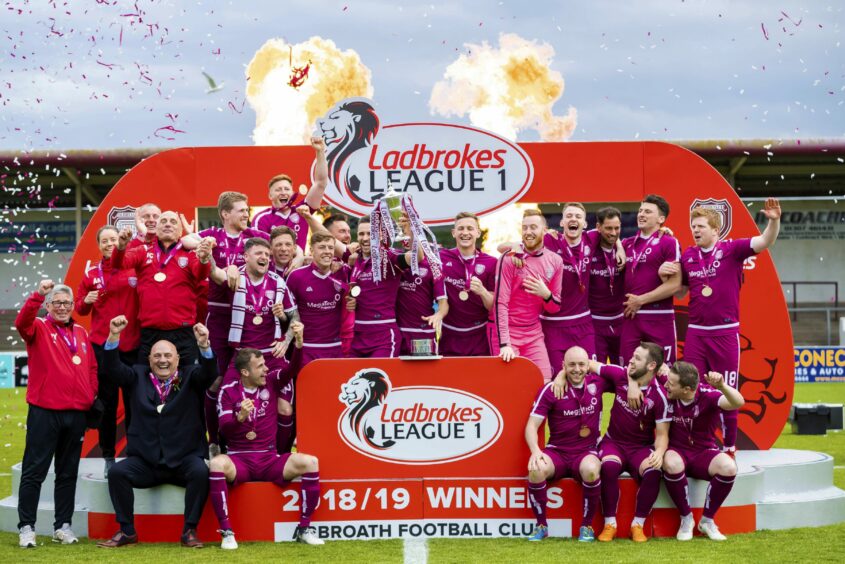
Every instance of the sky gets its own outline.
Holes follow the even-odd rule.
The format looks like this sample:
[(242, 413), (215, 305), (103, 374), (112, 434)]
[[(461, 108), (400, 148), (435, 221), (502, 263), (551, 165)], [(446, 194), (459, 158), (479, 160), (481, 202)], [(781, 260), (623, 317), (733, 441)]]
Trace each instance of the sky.
[[(556, 90), (549, 101), (546, 116), (566, 117), (569, 128), (561, 137), (574, 141), (657, 139), (842, 139), (844, 131), (845, 61), (842, 44), (843, 3), (824, 1), (779, 2), (667, 0), (565, 2), (521, 1), (461, 2), (295, 1), (191, 2), (141, 0), (3, 1), (0, 21), (0, 151), (103, 149), (255, 144), (256, 112), (275, 104), (276, 115), (285, 116), (288, 102), (331, 66), (330, 59), (316, 59), (301, 91), (278, 81), (273, 87), (291, 89), (260, 103), (246, 99), (248, 65), (267, 40), (292, 46), (292, 66), (305, 66), (303, 44), (318, 36), (359, 62), (383, 124), (419, 120), (465, 123), (476, 121), (468, 111), (433, 109), (432, 92), (459, 59), (470, 63), (485, 50), (495, 54), (506, 41), (519, 41), (535, 50)], [(542, 132), (526, 124), (513, 127), (519, 141), (539, 140)], [(223, 87), (210, 94), (203, 71)], [(487, 110), (485, 127), (496, 120), (496, 107)]]

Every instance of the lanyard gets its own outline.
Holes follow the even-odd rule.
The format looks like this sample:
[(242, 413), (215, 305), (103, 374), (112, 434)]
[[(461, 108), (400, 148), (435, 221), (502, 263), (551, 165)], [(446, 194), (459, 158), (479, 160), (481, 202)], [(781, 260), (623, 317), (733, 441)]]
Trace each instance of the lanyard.
[(612, 296), (614, 293), (614, 281), (617, 270), (614, 249), (607, 250), (601, 249), (608, 272), (609, 278), (609, 288)]
[(717, 243), (710, 253), (710, 259), (708, 263), (705, 263), (705, 257), (700, 248), (697, 249), (698, 253), (698, 263), (702, 268), (703, 272), (703, 276), (705, 280), (705, 286), (710, 286), (710, 281), (709, 270), (712, 266), (715, 261), (716, 261), (715, 257), (717, 252), (719, 248), (719, 243)]
[(171, 392), (179, 381), (178, 370), (164, 382), (161, 382), (151, 371), (149, 375), (152, 382), (159, 395), (162, 405), (165, 404)]
[(237, 263), (237, 255), (239, 254), (238, 249), (242, 248), (244, 233), (240, 232), (238, 236), (233, 250), (230, 243), (232, 238), (224, 231), (225, 237), (226, 261), (226, 265), (230, 266)]
[(474, 271), (474, 267), (477, 260), (478, 254), (476, 250), (473, 255), (471, 263), (468, 268), (467, 263), (469, 262), (464, 259), (462, 255), (459, 254), (461, 260), (464, 267), (465, 273), (465, 289), (469, 289), (471, 284), (472, 272)]
[(265, 289), (269, 278), (266, 274), (262, 280), (260, 288), (256, 291), (257, 286), (252, 283), (247, 273), (244, 272), (247, 286), (246, 291), (247, 298), (251, 301), (256, 314), (259, 314), (263, 308), (266, 298)]
[(76, 355), (78, 348), (77, 339), (72, 327), (69, 333), (58, 323), (51, 317), (49, 317), (50, 321), (65, 343), (72, 355)]
[(575, 256), (570, 245), (565, 240), (566, 247), (570, 260), (570, 264), (575, 271), (579, 282), (579, 288), (581, 292), (585, 292), (585, 285), (583, 279), (583, 274), (586, 269), (583, 266), (581, 260), (584, 255), (584, 242), (582, 237), (578, 245), (578, 257)]
[[(257, 421), (258, 406), (254, 402), (253, 408), (250, 412), (247, 417), (247, 421), (251, 422), (253, 423), (252, 427), (255, 428)], [(245, 387), (242, 382), (239, 382), (242, 399), (242, 403), (247, 399)], [(258, 398), (258, 394), (256, 392), (255, 397)]]
[(642, 238), (642, 237), (638, 235), (633, 242), (632, 247), (632, 256), (633, 260), (631, 268), (633, 274), (635, 271), (640, 259), (646, 251), (651, 242), (660, 230), (657, 230), (648, 237), (643, 248), (643, 251), (637, 254), (636, 250), (637, 244)]
[(358, 279), (365, 269), (367, 264), (371, 261), (371, 257), (364, 260), (363, 255), (359, 255), (357, 259), (351, 275), (350, 284), (357, 284)]
[[(690, 406), (684, 406), (680, 400), (675, 400), (675, 407), (680, 414), (681, 424), (688, 433), (688, 441), (691, 446), (693, 443), (693, 429), (695, 418), (695, 399)], [(688, 427), (686, 421), (686, 408), (691, 406), (693, 410), (689, 418), (690, 422)]]
[(581, 393), (580, 398), (576, 391), (578, 389), (571, 385), (572, 394), (578, 403), (579, 407), (580, 415), (581, 427), (586, 427), (585, 418), (586, 407), (584, 402), (584, 398), (591, 396), (587, 392), (587, 382), (585, 378), (580, 389)]
[(106, 289), (106, 281), (104, 275), (103, 264), (103, 260), (101, 259), (98, 264), (97, 268), (100, 281), (101, 281), (102, 289), (104, 292)]
[(171, 247), (167, 252), (167, 255), (163, 262), (161, 258), (161, 247), (160, 243), (155, 245), (154, 249), (156, 260), (159, 264), (159, 270), (163, 270), (171, 259), (175, 256), (176, 252), (182, 248), (182, 243), (180, 242)]

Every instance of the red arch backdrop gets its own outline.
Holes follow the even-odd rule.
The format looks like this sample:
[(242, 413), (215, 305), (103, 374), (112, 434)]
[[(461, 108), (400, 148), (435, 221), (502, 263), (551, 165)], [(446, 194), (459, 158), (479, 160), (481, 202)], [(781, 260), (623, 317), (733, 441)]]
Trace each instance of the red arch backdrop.
[[(731, 238), (747, 237), (759, 234), (753, 219), (730, 185), (704, 160), (682, 147), (661, 142), (593, 142), (585, 143), (520, 143), (533, 161), (535, 180), (522, 200), (532, 202), (637, 202), (648, 192), (664, 195), (673, 210), (668, 223), (684, 247), (693, 244), (688, 226), (688, 211), (696, 198), (723, 201), (732, 217)], [(144, 160), (127, 173), (106, 196), (85, 231), (68, 269), (67, 282), (75, 288), (88, 261), (99, 257), (95, 237), (97, 228), (107, 223), (110, 209), (156, 202), (162, 207), (194, 216), (198, 207), (216, 206), (219, 192), (231, 189), (246, 193), (254, 205), (267, 202), (267, 179), (283, 170), (292, 176), (296, 185), (308, 182), (314, 150), (307, 146), (290, 147), (226, 147), (188, 148), (166, 151)], [(746, 266), (741, 302), (741, 344), (740, 388), (747, 402), (740, 414), (739, 448), (769, 449), (784, 427), (792, 401), (794, 377), (791, 327), (784, 298), (770, 254), (766, 251)], [(683, 343), (686, 330), (687, 309), (685, 301), (676, 303), (679, 345)], [(96, 441), (96, 435), (86, 438), (86, 453)]]

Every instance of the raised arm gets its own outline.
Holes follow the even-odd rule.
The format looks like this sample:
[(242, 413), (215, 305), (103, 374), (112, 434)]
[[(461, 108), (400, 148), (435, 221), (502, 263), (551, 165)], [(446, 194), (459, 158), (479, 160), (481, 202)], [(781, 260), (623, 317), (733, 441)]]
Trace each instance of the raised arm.
[(117, 384), (124, 387), (134, 387), (136, 379), (134, 370), (121, 361), (118, 348), (119, 344), (120, 334), (128, 325), (128, 319), (123, 315), (118, 315), (110, 321), (109, 332), (109, 336), (104, 344), (103, 373), (109, 377)]
[(768, 198), (764, 206), (763, 213), (768, 219), (767, 226), (762, 234), (751, 238), (751, 246), (755, 253), (759, 253), (772, 246), (775, 242), (779, 232), (780, 220), (782, 214), (778, 199), (772, 198)]
[(325, 142), (322, 137), (312, 137), (311, 144), (315, 151), (316, 160), (314, 171), (314, 182), (310, 188), (305, 198), (305, 202), (314, 209), (320, 208), (322, 204), (322, 199), (328, 183), (328, 172)]

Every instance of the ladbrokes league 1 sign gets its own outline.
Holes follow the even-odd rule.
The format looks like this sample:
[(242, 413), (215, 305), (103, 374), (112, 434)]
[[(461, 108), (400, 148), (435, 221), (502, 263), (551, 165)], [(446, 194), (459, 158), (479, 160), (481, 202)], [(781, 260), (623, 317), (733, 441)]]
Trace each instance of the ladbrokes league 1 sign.
[(440, 123), (408, 123), (382, 126), (370, 100), (358, 98), (342, 101), (317, 122), (318, 132), (326, 141), (329, 172), (329, 184), (324, 197), (330, 204), (348, 213), (359, 216), (369, 213), (373, 202), (386, 193), (388, 182), (397, 192), (410, 194), (421, 217), (429, 224), (451, 223), (458, 212), (471, 210), (479, 215), (490, 213), (518, 200), (530, 187), (533, 176), (533, 166), (528, 156), (519, 146), (488, 131), (466, 126)]
[(400, 478), (516, 476), (524, 475), (529, 454), (523, 435), (533, 400), (542, 385), (542, 377), (535, 365), (523, 359), (507, 364), (496, 358), (453, 358), (433, 361), (408, 361), (397, 359), (344, 359), (315, 361), (304, 368), (297, 381), (297, 413), (298, 443), (303, 452), (319, 456), (323, 478)]
[(342, 385), (340, 400), (347, 407), (338, 418), (338, 432), (345, 443), (357, 452), (376, 459), (401, 464), (435, 464), (446, 463), (474, 456), (492, 445), (501, 435), (503, 427), (502, 417), (496, 407), (480, 396), (454, 388), (418, 385), (392, 388), (389, 376), (382, 369), (366, 368), (359, 371)]

